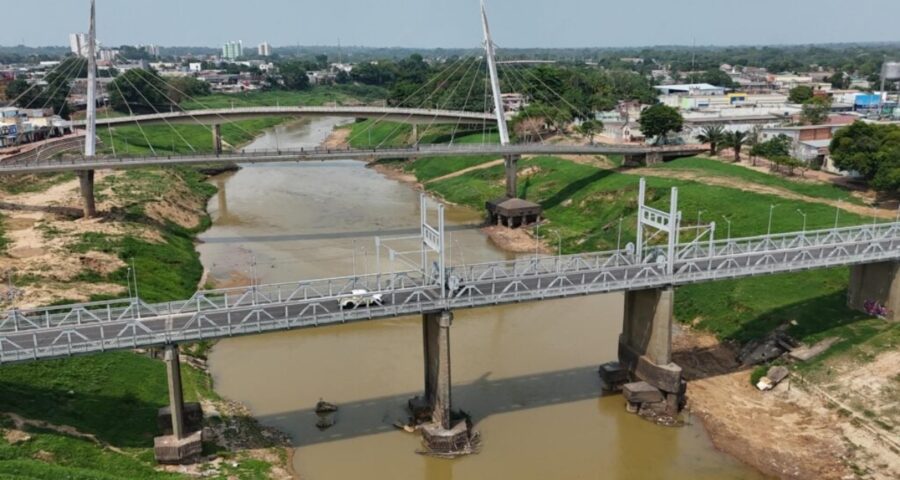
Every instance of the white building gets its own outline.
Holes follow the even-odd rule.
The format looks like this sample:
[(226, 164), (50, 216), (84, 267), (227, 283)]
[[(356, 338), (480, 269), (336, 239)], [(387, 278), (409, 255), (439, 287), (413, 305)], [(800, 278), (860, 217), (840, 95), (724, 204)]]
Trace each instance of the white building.
[(720, 87), (705, 83), (696, 83), (692, 84), (664, 85), (653, 87), (656, 89), (663, 95), (678, 94), (703, 95), (707, 96), (720, 95), (724, 95), (726, 90), (724, 87)]
[(271, 56), (272, 52), (272, 48), (270, 44), (268, 42), (264, 42), (258, 45), (258, 55), (260, 56), (267, 57)]
[(69, 35), (69, 39), (70, 51), (76, 55), (84, 57), (87, 56), (88, 50), (88, 35), (84, 33), (73, 33)]
[(243, 56), (243, 46), (242, 41), (233, 41), (224, 44), (222, 51), (222, 58), (226, 60), (234, 60), (238, 58)]

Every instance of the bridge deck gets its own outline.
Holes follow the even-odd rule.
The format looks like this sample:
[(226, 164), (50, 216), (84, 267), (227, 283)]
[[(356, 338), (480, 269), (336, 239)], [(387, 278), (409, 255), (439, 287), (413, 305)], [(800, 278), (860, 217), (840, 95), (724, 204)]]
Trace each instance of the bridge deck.
[[(129, 299), (8, 312), (0, 321), (0, 363), (29, 361), (106, 351), (253, 334), (401, 316), (445, 309), (470, 308), (581, 295), (659, 287), (900, 259), (900, 222), (875, 225), (678, 245), (673, 274), (668, 274), (666, 263), (658, 261), (658, 254), (650, 248), (647, 262), (638, 263), (633, 255), (623, 251), (505, 261), (452, 267), (450, 273), (461, 279), (462, 288), (444, 295), (431, 272), (409, 271), (197, 292), (191, 299), (151, 305), (136, 299)], [(339, 309), (339, 299), (358, 287), (383, 295), (386, 304), (351, 310)]]
[(151, 156), (99, 156), (88, 159), (83, 157), (61, 158), (28, 158), (6, 161), (0, 160), (0, 174), (12, 174), (57, 172), (94, 169), (116, 169), (196, 164), (292, 162), (349, 159), (376, 159), (418, 157), (495, 155), (499, 157), (513, 155), (599, 155), (622, 154), (629, 155), (658, 154), (664, 157), (673, 157), (693, 155), (705, 152), (705, 147), (691, 145), (658, 147), (639, 145), (614, 145), (610, 144), (580, 145), (555, 144), (551, 145), (533, 144), (516, 144), (504, 146), (495, 145), (434, 145), (414, 147), (371, 149), (325, 149), (321, 148), (294, 150), (230, 152), (219, 154), (159, 155)]

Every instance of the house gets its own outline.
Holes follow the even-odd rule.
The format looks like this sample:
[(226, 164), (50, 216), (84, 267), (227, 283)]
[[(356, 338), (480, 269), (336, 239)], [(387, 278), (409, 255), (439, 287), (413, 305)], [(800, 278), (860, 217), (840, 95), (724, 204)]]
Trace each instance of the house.
[(725, 87), (720, 87), (705, 83), (694, 83), (690, 84), (662, 85), (653, 87), (657, 89), (662, 95), (679, 94), (704, 95), (709, 96), (720, 95), (724, 95), (726, 91)]

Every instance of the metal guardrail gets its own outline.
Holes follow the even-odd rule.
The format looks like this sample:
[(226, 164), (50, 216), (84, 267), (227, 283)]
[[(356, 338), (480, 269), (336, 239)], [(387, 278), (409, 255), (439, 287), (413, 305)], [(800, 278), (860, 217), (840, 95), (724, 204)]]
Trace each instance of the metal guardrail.
[(373, 149), (338, 149), (324, 148), (244, 151), (215, 154), (122, 156), (97, 156), (89, 159), (84, 157), (49, 158), (19, 162), (0, 162), (0, 174), (12, 174), (50, 172), (92, 169), (114, 169), (180, 165), (220, 163), (255, 163), (317, 161), (343, 159), (394, 158), (412, 157), (492, 155), (503, 156), (516, 155), (565, 154), (598, 155), (616, 154), (635, 155), (654, 153), (666, 155), (689, 155), (705, 151), (706, 147), (692, 146), (665, 146), (659, 147), (636, 145), (571, 145), (514, 144), (505, 146), (497, 145), (447, 145)]
[[(439, 284), (430, 272), (414, 271), (396, 272), (200, 291), (187, 300), (150, 304), (135, 298), (6, 312), (0, 321), (0, 363), (29, 361), (94, 352), (234, 336), (423, 313), (443, 309), (456, 309), (675, 285), (900, 259), (900, 222), (722, 240), (706, 244), (688, 243), (677, 246), (673, 273), (668, 273), (665, 259), (660, 260), (656, 247), (648, 247), (641, 258), (652, 260), (641, 263), (633, 251), (625, 250), (553, 257), (539, 257), (450, 267), (447, 273), (460, 279), (460, 287), (442, 298)], [(339, 300), (360, 288), (383, 295), (384, 306), (371, 305), (352, 310), (340, 309)]]

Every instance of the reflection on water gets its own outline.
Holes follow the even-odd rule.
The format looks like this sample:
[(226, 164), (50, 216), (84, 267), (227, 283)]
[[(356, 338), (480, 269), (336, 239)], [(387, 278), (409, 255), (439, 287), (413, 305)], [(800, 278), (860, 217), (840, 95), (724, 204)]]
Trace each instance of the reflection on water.
[[(406, 418), (405, 401), (423, 389), (421, 319), (411, 317), (225, 340), (216, 345), (210, 361), (218, 392), (246, 403), (261, 421), (291, 434), (297, 447), (294, 466), (304, 479), (498, 479), (599, 478), (622, 479), (755, 479), (761, 477), (715, 451), (700, 427), (662, 428), (626, 413), (621, 396), (601, 397), (596, 365), (614, 358), (622, 313), (621, 295), (604, 295), (456, 312), (451, 334), (454, 405), (472, 413), (483, 436), (483, 453), (450, 462), (417, 455), (418, 437), (395, 430), (391, 423)], [(255, 165), (221, 178), (220, 198), (209, 202), (215, 226), (203, 236), (202, 259), (215, 278), (225, 278), (237, 271), (247, 276), (255, 275), (265, 282), (357, 273), (376, 269), (371, 236), (415, 232), (419, 220), (417, 193), (366, 168), (362, 163), (347, 161), (279, 166)], [(470, 263), (507, 257), (469, 225), (480, 222), (481, 213), (448, 206), (454, 259)], [(292, 137), (291, 147), (312, 146), (321, 141), (335, 122), (319, 120), (279, 128), (279, 144)], [(334, 428), (319, 432), (312, 409), (320, 397), (340, 405)]]

